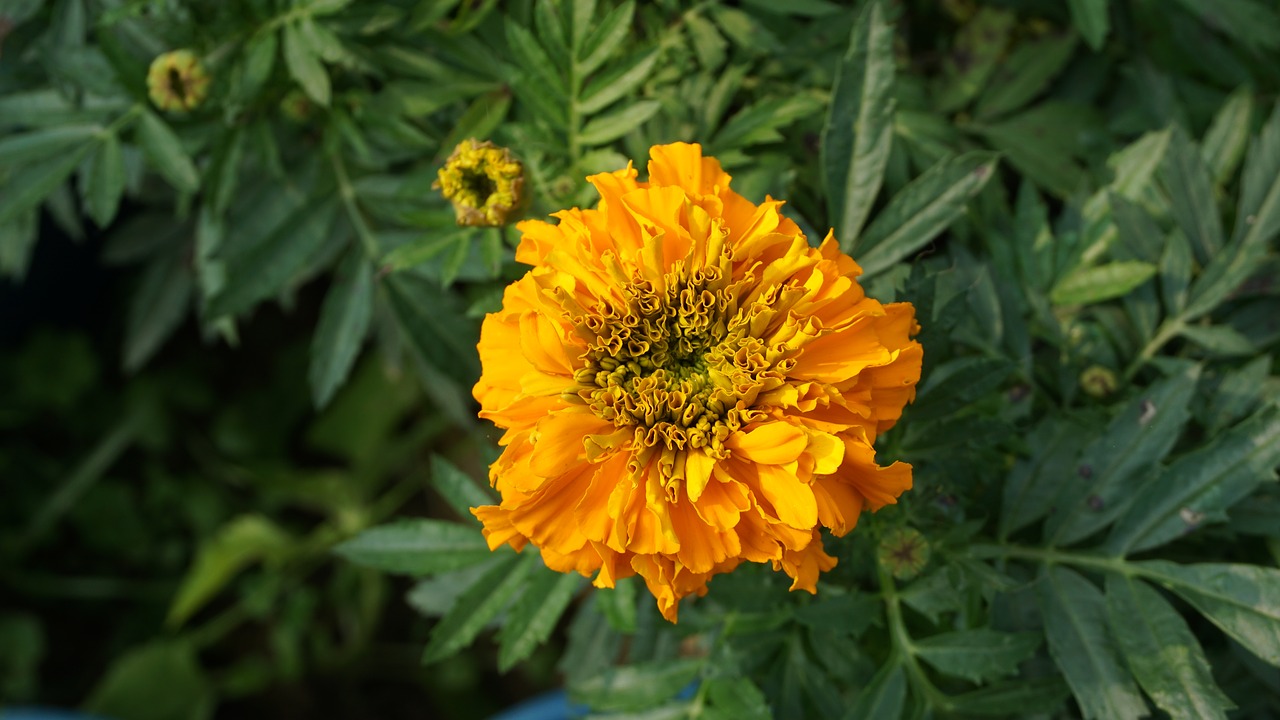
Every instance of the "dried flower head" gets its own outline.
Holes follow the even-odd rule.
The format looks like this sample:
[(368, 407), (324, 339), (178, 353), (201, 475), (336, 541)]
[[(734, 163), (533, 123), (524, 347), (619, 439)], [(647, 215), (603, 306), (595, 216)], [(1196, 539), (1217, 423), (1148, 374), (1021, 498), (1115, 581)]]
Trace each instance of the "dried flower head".
[(909, 464), (877, 465), (873, 444), (914, 396), (922, 355), (913, 308), (907, 303), (884, 305), (866, 296), (856, 280), (861, 271), (829, 234), (817, 249), (771, 198), (758, 206), (730, 189), (730, 177), (698, 145), (678, 144), (652, 147), (648, 182), (639, 182), (633, 167), (588, 178), (602, 196), (597, 209), (558, 211), (559, 224), (526, 220), (516, 258), (534, 268), (505, 291), (503, 308), (484, 320), (479, 348), (484, 373), (473, 390), (485, 417), (504, 429), (504, 452), (489, 472), (502, 503), (473, 509), (491, 546), (536, 544), (549, 568), (592, 575), (601, 588), (636, 573), (643, 577), (665, 617), (674, 622), (681, 597), (705, 593), (708, 579), (745, 561), (769, 563), (793, 577), (792, 588), (815, 592), (819, 573), (837, 564), (824, 550), (820, 526), (839, 536), (851, 531), (863, 510), (890, 504), (912, 484)]
[(201, 105), (207, 96), (210, 79), (198, 57), (189, 50), (177, 50), (157, 56), (150, 66), (147, 78), (150, 99), (158, 109), (174, 112), (191, 111)]
[(889, 570), (894, 577), (903, 580), (911, 579), (919, 574), (927, 565), (930, 555), (929, 545), (921, 533), (909, 527), (891, 529), (882, 537), (878, 549), (878, 559), (881, 565)]
[(509, 223), (521, 203), (524, 183), (523, 167), (506, 148), (501, 148), (488, 141), (480, 142), (469, 138), (458, 145), (439, 172), (435, 185), (454, 206), (458, 224), (466, 226), (501, 226)]

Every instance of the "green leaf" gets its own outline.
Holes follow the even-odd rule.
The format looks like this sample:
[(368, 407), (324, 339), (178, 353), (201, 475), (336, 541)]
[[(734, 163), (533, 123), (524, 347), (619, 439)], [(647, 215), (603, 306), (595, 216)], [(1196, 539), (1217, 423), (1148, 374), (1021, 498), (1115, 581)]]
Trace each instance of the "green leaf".
[[(447, 658), (469, 645), (484, 627), (506, 608), (509, 602), (526, 587), (526, 576), (535, 566), (536, 556), (531, 554), (524, 556), (514, 555), (496, 565), (465, 592), (434, 628), (428, 645), (424, 652), (423, 663), (430, 664)], [(479, 534), (468, 526), (469, 533)]]
[(556, 71), (556, 66), (544, 49), (529, 30), (523, 27), (513, 18), (508, 18), (505, 27), (507, 41), (516, 62), (523, 72), (541, 81), (553, 94), (552, 101), (563, 102), (568, 96), (568, 90), (563, 76)]
[(1280, 569), (1243, 565), (1216, 563), (1184, 565), (1158, 560), (1133, 563), (1147, 577), (1170, 589), (1192, 605), (1228, 635), (1269, 664), (1280, 667)]
[(1180, 126), (1173, 126), (1167, 151), (1158, 171), (1159, 179), (1169, 198), (1169, 210), (1193, 246), (1198, 261), (1203, 265), (1220, 252), (1223, 245), (1223, 233), (1220, 216), (1214, 204), (1212, 182), (1208, 166), (1199, 150)]
[(867, 229), (860, 242), (860, 257), (855, 258), (862, 267), (864, 279), (875, 276), (925, 246), (963, 214), (969, 200), (983, 189), (994, 173), (996, 155), (984, 152), (971, 152), (949, 160), (945, 160), (932, 167), (892, 198)]
[(133, 373), (141, 368), (184, 321), (191, 303), (193, 284), (192, 270), (183, 252), (167, 252), (151, 260), (144, 271), (139, 284), (132, 297), (126, 321), (122, 363), (126, 372)]
[(1050, 652), (1077, 700), (1085, 720), (1141, 717), (1147, 715), (1147, 706), (1120, 656), (1116, 641), (1109, 628), (1103, 594), (1091, 583), (1073, 571), (1061, 566), (1050, 566), (1036, 586)]
[(372, 318), (373, 296), (373, 273), (370, 264), (358, 250), (353, 250), (340, 268), (322, 306), (311, 349), (311, 358), (308, 376), (316, 409), (325, 407), (348, 377), (357, 357)]
[(24, 212), (0, 226), (0, 275), (17, 279), (23, 278), (29, 265), (33, 248), (37, 238), (38, 224), (38, 208), (30, 207)]
[(1051, 291), (1050, 298), (1053, 303), (1060, 306), (1093, 304), (1123, 296), (1151, 279), (1157, 272), (1156, 266), (1150, 263), (1138, 261), (1122, 261), (1089, 268), (1079, 269), (1062, 278)]
[(268, 519), (259, 515), (242, 515), (226, 523), (209, 539), (202, 544), (193, 562), (187, 571), (169, 610), (166, 622), (170, 627), (181, 626), (219, 592), (240, 572), (256, 562), (281, 558), (294, 546), (290, 536)]
[(1057, 545), (1065, 545), (1085, 538), (1108, 525), (1121, 515), (1134, 499), (1133, 478), (1151, 472), (1172, 448), (1189, 417), (1188, 406), (1200, 375), (1199, 365), (1188, 365), (1180, 372), (1155, 384), (1129, 401), (1083, 452), (1076, 467), (1063, 473), (1062, 492), (1055, 503), (1057, 508), (1045, 524), (1045, 537)]
[[(1270, 373), (1272, 358), (1266, 354), (1255, 358), (1239, 369), (1226, 373), (1209, 400), (1206, 421), (1206, 428), (1208, 437), (1216, 437), (1223, 429), (1239, 420), (1252, 411), (1264, 399), (1259, 389), (1265, 387)], [(1276, 528), (1280, 533), (1280, 524)]]
[(1062, 32), (1020, 44), (998, 68), (977, 103), (975, 114), (978, 118), (991, 119), (1021, 108), (1045, 91), (1051, 82), (1067, 65), (1074, 53), (1078, 40), (1074, 33)]
[(468, 475), (440, 455), (433, 455), (431, 461), (431, 481), (433, 486), (460, 517), (475, 522), (479, 522), (470, 512), (470, 508), (495, 504), (496, 499), (492, 491), (486, 489), (476, 482)]
[(1110, 30), (1108, 10), (1108, 0), (1068, 0), (1073, 23), (1093, 50), (1100, 50)]
[(788, 97), (769, 99), (749, 106), (738, 112), (723, 125), (713, 138), (710, 145), (717, 154), (751, 145), (779, 141), (782, 137), (778, 130), (802, 118), (811, 116), (819, 110), (820, 102), (810, 95), (793, 95)]
[(953, 113), (966, 105), (983, 90), (1004, 55), (1010, 34), (1016, 24), (1017, 18), (1013, 13), (991, 6), (980, 6), (954, 35), (951, 50), (942, 57), (940, 75), (931, 94), (936, 111), (940, 113)]
[(1079, 104), (1050, 100), (1003, 120), (969, 126), (971, 130), (978, 133), (996, 149), (1005, 154), (1009, 163), (1037, 184), (1062, 198), (1069, 198), (1090, 184), (1087, 172), (1074, 158), (1083, 153), (1082, 141), (1100, 124), (1093, 108)]
[(997, 388), (1007, 379), (1014, 369), (1011, 363), (1001, 358), (963, 357), (949, 361), (933, 370), (925, 384), (921, 387), (918, 399), (907, 411), (913, 422), (920, 422), (944, 417), (960, 410)]
[(459, 569), (482, 562), (492, 556), (483, 536), (473, 525), (427, 519), (406, 519), (370, 529), (334, 547), (334, 552), (355, 563), (392, 573), (416, 575), (425, 575)]
[[(635, 7), (634, 0), (629, 0), (613, 7), (585, 37), (579, 51), (576, 71), (579, 77), (586, 77), (597, 69), (623, 46), (625, 38), (630, 34)], [(575, 35), (584, 33), (586, 28), (580, 29), (575, 25)]]
[(589, 706), (595, 711), (632, 711), (652, 708), (673, 697), (697, 677), (705, 663), (705, 659), (684, 658), (674, 660), (658, 661), (608, 669), (569, 686), (571, 699)]
[(109, 134), (103, 137), (101, 145), (91, 159), (87, 176), (81, 176), (87, 187), (82, 188), (86, 211), (99, 228), (106, 228), (116, 216), (125, 187), (125, 169), (123, 153), (120, 142), (114, 134)]
[(637, 629), (637, 594), (636, 581), (631, 578), (623, 578), (615, 581), (614, 588), (597, 588), (594, 592), (595, 603), (614, 630), (620, 633), (635, 633)]
[(578, 102), (579, 113), (588, 115), (598, 112), (639, 87), (650, 74), (659, 56), (659, 50), (654, 50), (637, 57), (631, 62), (620, 64), (593, 80), (584, 89)]
[(912, 642), (917, 654), (940, 672), (978, 683), (1017, 673), (1019, 664), (1033, 655), (1040, 644), (1039, 633), (1008, 633), (987, 629), (975, 629), (938, 634)]
[(1251, 341), (1238, 331), (1227, 325), (1208, 326), (1204, 325), (1184, 325), (1179, 328), (1179, 334), (1219, 357), (1250, 356), (1256, 354), (1257, 349)]
[(117, 657), (90, 695), (84, 706), (86, 712), (105, 717), (128, 718), (132, 720), (206, 720), (213, 716), (215, 696), (212, 685), (201, 669), (195, 650), (190, 643), (180, 640), (159, 640), (130, 650)]
[(1004, 497), (1000, 519), (1000, 536), (1005, 537), (1048, 514), (1061, 489), (1064, 477), (1069, 477), (1072, 471), (1063, 472), (1064, 467), (1072, 469), (1090, 436), (1088, 424), (1082, 418), (1050, 415), (1038, 424), (1027, 438), (1028, 446), (1034, 452), (1030, 458), (1020, 460), (1015, 464), (1004, 485)]
[(331, 99), (331, 87), (329, 75), (323, 63), (296, 23), (290, 23), (283, 26), (283, 50), (285, 61), (291, 76), (295, 79), (310, 98), (322, 107), (328, 107)]
[(282, 222), (265, 238), (253, 246), (226, 259), (226, 285), (208, 301), (206, 311), (209, 318), (240, 314), (260, 301), (280, 291), (293, 277), (310, 263), (327, 238), (337, 210), (337, 202), (331, 196), (321, 198), (302, 207)]
[(511, 93), (501, 89), (476, 97), (457, 121), (447, 137), (440, 145), (441, 148), (450, 149), (455, 147), (463, 140), (470, 137), (481, 138), (490, 137), (505, 120), (509, 112), (512, 102)]
[(1107, 164), (1115, 173), (1109, 187), (1115, 193), (1131, 201), (1140, 201), (1153, 180), (1167, 153), (1172, 134), (1169, 129), (1157, 132), (1149, 132), (1129, 145), (1114, 153), (1107, 159)]
[(1280, 49), (1280, 38), (1272, 31), (1280, 25), (1280, 17), (1273, 8), (1255, 0), (1220, 0), (1208, 5), (1198, 0), (1179, 0), (1180, 4), (1210, 27), (1226, 34), (1254, 50), (1271, 50)]
[(892, 145), (894, 104), (892, 93), (894, 76), (893, 31), (885, 20), (880, 2), (873, 2), (863, 11), (853, 29), (848, 50), (838, 67), (821, 142), (821, 161), (828, 205), (828, 219), (843, 247), (848, 251), (856, 246), (858, 235), (879, 192)]
[(476, 348), (478, 333), (475, 325), (463, 317), (456, 297), (423, 279), (403, 274), (389, 277), (384, 282), (391, 306), (412, 347), (427, 364), (469, 387), (480, 374), (479, 360)]
[(966, 715), (1030, 717), (1039, 714), (1050, 715), (1060, 710), (1062, 703), (1070, 694), (1070, 690), (1059, 677), (1038, 677), (994, 685), (949, 697), (949, 706)]
[(1242, 87), (1232, 94), (1217, 112), (1203, 139), (1202, 152), (1209, 166), (1215, 183), (1220, 186), (1228, 182), (1243, 158), (1248, 142), (1254, 102), (1253, 92), (1247, 87)]
[(1263, 483), (1275, 480), (1275, 468), (1280, 462), (1280, 410), (1272, 407), (1212, 440), (1206, 445), (1180, 458), (1137, 490), (1135, 501), (1116, 525), (1106, 543), (1107, 550), (1118, 555), (1130, 554), (1157, 547), (1191, 532), (1207, 521), (1225, 521), (1227, 509), (1248, 496)]
[(551, 56), (557, 68), (566, 69), (570, 66), (572, 49), (567, 38), (564, 25), (560, 17), (555, 3), (550, 0), (537, 0), (534, 6), (534, 23), (540, 44)]
[(654, 100), (642, 100), (605, 115), (594, 118), (584, 126), (579, 136), (579, 141), (585, 145), (601, 145), (612, 141), (639, 127), (661, 109), (661, 103)]
[(906, 700), (907, 680), (901, 662), (892, 659), (885, 664), (859, 693), (853, 704), (844, 715), (845, 720), (858, 720), (864, 718), (902, 718)]
[(62, 153), (75, 146), (97, 137), (103, 130), (99, 125), (70, 125), (35, 130), (0, 138), (0, 168), (8, 168), (17, 167), (46, 159)]
[(1133, 577), (1111, 574), (1106, 580), (1106, 597), (1111, 627), (1131, 671), (1153, 702), (1174, 720), (1192, 720), (1204, 718), (1227, 718), (1224, 710), (1236, 707), (1214, 682), (1210, 666), (1197, 639), (1179, 613), (1153, 589)]
[(576, 573), (561, 573), (542, 567), (533, 571), (534, 575), (515, 602), (499, 635), (499, 650), (498, 665), (499, 671), (504, 673), (527, 657), (548, 638), (581, 585), (583, 578)]
[(726, 678), (718, 677), (706, 681), (706, 690), (705, 695), (712, 711), (707, 720), (771, 720), (773, 716), (764, 693), (747, 677)]
[(253, 99), (269, 79), (275, 64), (279, 42), (277, 36), (273, 31), (254, 35), (246, 44), (243, 53), (242, 68), (237, 89), (237, 98), (246, 103)]
[[(96, 144), (89, 141), (51, 160), (27, 166), (11, 175), (0, 186), (5, 201), (0, 204), (0, 227), (19, 221), (25, 221), (24, 215), (32, 210), (58, 188), (75, 170)], [(24, 236), (16, 231), (10, 238), (15, 239)], [(24, 227), (20, 222), (14, 229), (20, 230)]]
[(143, 110), (137, 129), (137, 139), (149, 162), (180, 192), (193, 193), (200, 188), (200, 179), (196, 167), (183, 148), (178, 138), (167, 124), (154, 113), (148, 110)]
[(1243, 247), (1252, 249), (1267, 243), (1280, 232), (1280, 102), (1278, 102), (1270, 118), (1255, 141), (1251, 145), (1242, 176), (1240, 196), (1236, 217), (1233, 239)]

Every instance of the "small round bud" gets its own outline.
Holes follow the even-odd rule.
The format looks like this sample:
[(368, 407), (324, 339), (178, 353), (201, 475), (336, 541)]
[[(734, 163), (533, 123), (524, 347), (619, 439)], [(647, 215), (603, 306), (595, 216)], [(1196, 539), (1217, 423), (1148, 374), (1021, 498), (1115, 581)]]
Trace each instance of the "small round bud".
[(280, 110), (287, 119), (295, 123), (302, 124), (309, 120), (315, 109), (315, 105), (305, 93), (295, 88), (285, 95), (280, 104)]
[(440, 189), (445, 198), (451, 201), (455, 209), (457, 224), (467, 226), (499, 226), (508, 224), (515, 219), (523, 197), (524, 176), (522, 164), (513, 157), (508, 149), (499, 147), (488, 141), (481, 142), (469, 138), (459, 144), (440, 171), (433, 187)]
[(203, 65), (195, 54), (188, 50), (178, 50), (159, 55), (152, 63), (146, 76), (150, 100), (159, 109), (172, 112), (184, 112), (192, 110), (201, 105), (207, 96), (210, 79)]
[(930, 555), (929, 542), (916, 530), (908, 526), (891, 530), (883, 536), (877, 550), (877, 554), (880, 564), (889, 570), (896, 579), (907, 580), (918, 575), (927, 566)]
[(1116, 375), (1112, 370), (1100, 365), (1094, 365), (1085, 370), (1080, 377), (1080, 385), (1084, 392), (1093, 398), (1104, 398), (1115, 392), (1118, 387), (1118, 381)]

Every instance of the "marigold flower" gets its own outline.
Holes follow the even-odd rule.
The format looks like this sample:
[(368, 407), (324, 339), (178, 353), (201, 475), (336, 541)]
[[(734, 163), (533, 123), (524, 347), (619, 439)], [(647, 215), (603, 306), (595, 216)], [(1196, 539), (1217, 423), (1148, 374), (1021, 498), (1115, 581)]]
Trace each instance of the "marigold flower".
[(207, 95), (210, 79), (203, 65), (195, 54), (188, 50), (179, 50), (162, 54), (154, 59), (148, 71), (147, 82), (150, 99), (157, 108), (167, 111), (190, 111), (202, 104)]
[(911, 304), (882, 304), (866, 296), (857, 281), (860, 269), (829, 234), (816, 250), (772, 198), (757, 206), (730, 189), (730, 176), (696, 144), (653, 146), (647, 182), (639, 182), (633, 167), (588, 178), (602, 196), (597, 209), (558, 211), (558, 224), (525, 220), (516, 259), (534, 268), (506, 289), (502, 309), (485, 317), (479, 347), (484, 372), (474, 389), (482, 415), (504, 429), (502, 454), (489, 471), (501, 504), (474, 508), (490, 546), (536, 544), (549, 568), (595, 575), (595, 586), (611, 588), (619, 578), (642, 575), (667, 620), (675, 622), (680, 598), (707, 592), (707, 580), (744, 562), (768, 562), (793, 578), (792, 588), (815, 592), (819, 572), (835, 567), (836, 559), (824, 552), (820, 526), (841, 537), (854, 527), (861, 512), (891, 504), (912, 484), (909, 464), (876, 465), (873, 443), (914, 397), (922, 354)]
[(481, 142), (469, 138), (458, 145), (439, 172), (435, 185), (454, 206), (458, 225), (471, 226), (499, 226), (507, 224), (522, 200), (524, 178), (522, 164), (513, 157), (508, 149), (499, 147), (488, 141)]

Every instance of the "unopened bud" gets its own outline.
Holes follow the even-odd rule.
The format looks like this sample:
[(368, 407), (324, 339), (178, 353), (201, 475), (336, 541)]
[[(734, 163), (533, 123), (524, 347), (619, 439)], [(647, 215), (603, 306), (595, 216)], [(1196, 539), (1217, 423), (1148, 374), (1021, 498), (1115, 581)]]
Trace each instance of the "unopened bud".
[(152, 63), (146, 76), (150, 100), (159, 109), (172, 112), (184, 112), (192, 110), (201, 105), (207, 96), (210, 79), (203, 65), (195, 54), (188, 50), (178, 50), (159, 55)]
[(440, 189), (445, 198), (451, 201), (455, 209), (457, 224), (467, 226), (501, 226), (513, 221), (523, 198), (524, 175), (521, 163), (513, 157), (508, 149), (499, 147), (488, 141), (480, 142), (469, 138), (459, 144), (440, 171), (434, 187)]

